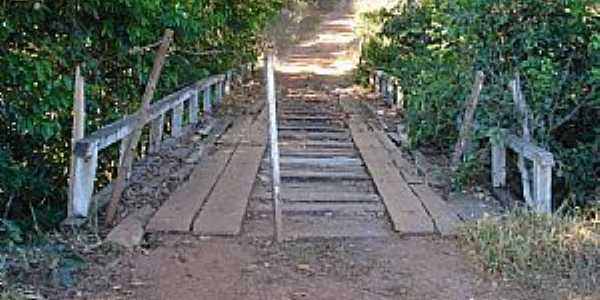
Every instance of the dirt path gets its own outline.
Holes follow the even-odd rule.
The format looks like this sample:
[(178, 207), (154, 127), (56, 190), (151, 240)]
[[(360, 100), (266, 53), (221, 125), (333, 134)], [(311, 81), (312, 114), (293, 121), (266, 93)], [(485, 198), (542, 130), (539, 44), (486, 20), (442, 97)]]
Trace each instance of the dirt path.
[[(240, 236), (235, 238), (205, 238), (187, 234), (153, 234), (148, 237), (151, 246), (142, 252), (123, 257), (109, 267), (110, 273), (105, 280), (112, 288), (98, 293), (95, 299), (220, 299), (477, 299), (519, 299), (516, 293), (482, 277), (463, 254), (455, 240), (432, 237), (402, 238), (388, 230), (386, 237), (310, 239), (273, 245), (268, 238), (250, 234), (252, 230), (246, 222)], [(289, 49), (286, 56), (280, 60), (278, 80), (283, 94), (288, 98), (301, 94), (304, 100), (311, 98), (328, 99), (334, 102), (341, 98), (357, 98), (361, 96), (352, 86), (349, 73), (354, 66), (357, 41), (353, 31), (355, 2), (342, 0), (336, 10), (322, 17), (322, 23), (315, 37)]]

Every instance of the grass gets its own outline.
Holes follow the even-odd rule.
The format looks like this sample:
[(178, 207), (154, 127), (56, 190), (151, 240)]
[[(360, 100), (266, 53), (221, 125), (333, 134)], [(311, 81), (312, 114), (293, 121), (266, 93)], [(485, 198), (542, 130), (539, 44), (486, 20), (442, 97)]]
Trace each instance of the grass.
[(600, 299), (600, 209), (590, 209), (585, 212), (579, 211), (569, 215), (542, 215), (523, 210), (516, 210), (502, 217), (493, 218), (489, 217), (467, 225), (462, 232), (462, 238), (464, 245), (486, 271), (497, 274), (509, 280), (514, 280), (531, 289), (548, 291), (555, 295), (561, 295), (570, 299)]

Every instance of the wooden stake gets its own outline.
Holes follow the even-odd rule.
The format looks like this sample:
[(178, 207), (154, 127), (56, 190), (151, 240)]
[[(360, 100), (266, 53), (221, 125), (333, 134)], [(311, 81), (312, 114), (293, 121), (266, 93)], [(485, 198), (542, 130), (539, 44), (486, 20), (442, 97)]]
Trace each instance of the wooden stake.
[[(510, 82), (510, 86), (513, 96), (513, 100), (518, 112), (522, 115), (522, 138), (524, 142), (529, 143), (531, 140), (531, 128), (530, 130), (531, 122), (529, 109), (525, 101), (521, 88), (520, 77), (516, 73), (515, 80)], [(518, 163), (518, 167), (521, 174), (523, 192), (523, 196), (527, 204), (534, 206), (532, 197), (529, 170), (525, 163), (525, 159), (523, 155), (519, 153)]]
[(75, 196), (73, 181), (74, 183), (76, 158), (74, 152), (76, 142), (85, 137), (85, 105), (84, 86), (85, 84), (83, 76), (81, 74), (80, 66), (76, 66), (73, 113), (73, 123), (71, 145), (70, 183), (69, 194), (68, 216), (73, 216), (73, 208)]
[(455, 145), (453, 155), (451, 161), (451, 168), (453, 172), (456, 172), (460, 163), (461, 159), (470, 140), (471, 131), (476, 108), (477, 107), (485, 76), (483, 72), (479, 71), (476, 74), (475, 82), (473, 86), (471, 94), (467, 102), (467, 106), (460, 131), (458, 140)]
[(132, 164), (135, 156), (135, 152), (142, 134), (143, 127), (149, 117), (150, 103), (154, 95), (159, 78), (166, 59), (169, 47), (173, 38), (173, 30), (167, 29), (164, 33), (161, 43), (154, 61), (154, 65), (144, 92), (142, 99), (142, 105), (137, 114), (137, 122), (135, 131), (127, 139), (127, 147), (118, 171), (118, 177), (114, 183), (110, 202), (107, 211), (106, 222), (110, 224), (113, 223), (121, 196), (125, 188), (125, 184), (128, 170)]
[(267, 96), (269, 112), (270, 128), (270, 145), (271, 153), (270, 153), (272, 169), (272, 178), (274, 217), (275, 226), (274, 237), (276, 242), (282, 242), (282, 222), (280, 196), (280, 172), (279, 157), (278, 136), (277, 121), (276, 98), (276, 93), (274, 72), (273, 59), (273, 52), (269, 48), (265, 54), (266, 82), (267, 80)]

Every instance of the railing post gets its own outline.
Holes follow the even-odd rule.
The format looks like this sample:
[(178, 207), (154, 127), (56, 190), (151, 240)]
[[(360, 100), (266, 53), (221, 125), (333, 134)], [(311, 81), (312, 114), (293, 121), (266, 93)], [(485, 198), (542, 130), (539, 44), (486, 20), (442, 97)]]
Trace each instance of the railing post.
[(534, 174), (533, 176), (534, 180), (533, 184), (534, 192), (535, 206), (536, 211), (546, 213), (552, 213), (552, 166), (547, 165), (540, 161), (536, 160), (534, 162)]
[(219, 79), (219, 80), (215, 86), (216, 91), (215, 102), (216, 105), (219, 106), (222, 100), (223, 96), (223, 92), (224, 88), (223, 79)]
[(211, 85), (204, 87), (203, 94), (203, 107), (204, 115), (207, 116), (211, 115), (212, 113), (212, 109), (211, 90)]
[(231, 91), (231, 85), (232, 75), (232, 71), (230, 70), (231, 71), (227, 71), (226, 74), (224, 86), (224, 95), (229, 95)]
[(150, 132), (149, 153), (155, 153), (159, 151), (161, 146), (164, 129), (165, 114), (161, 114), (159, 117), (152, 121)]
[(67, 214), (70, 218), (76, 215), (75, 206), (76, 193), (75, 188), (76, 175), (75, 170), (81, 162), (76, 158), (74, 151), (76, 142), (85, 137), (85, 99), (84, 90), (85, 81), (81, 73), (80, 66), (76, 66), (73, 114), (73, 123), (71, 145), (71, 155), (69, 197), (69, 202)]
[(278, 242), (282, 242), (282, 216), (280, 198), (280, 175), (279, 154), (278, 135), (277, 122), (276, 93), (273, 57), (273, 51), (267, 51), (265, 57), (265, 69), (267, 93), (267, 103), (269, 112), (270, 130), (270, 154), (272, 170), (272, 188), (274, 219), (275, 226), (274, 235), (274, 239)]
[(97, 145), (93, 145), (91, 149), (91, 157), (76, 157), (75, 160), (74, 176), (72, 182), (73, 190), (72, 217), (77, 217), (84, 218), (88, 216), (89, 209), (92, 198), (94, 188), (94, 184), (98, 159), (98, 150)]
[(492, 184), (494, 188), (502, 188), (506, 186), (506, 148), (505, 143), (503, 139), (497, 141), (492, 140), (491, 146), (492, 166), (492, 170), (491, 174), (492, 178)]
[(405, 108), (404, 95), (399, 81), (397, 80), (396, 80), (395, 84), (396, 90), (395, 88), (396, 99), (396, 103), (397, 109), (402, 110), (406, 109)]
[(189, 121), (191, 124), (195, 124), (198, 122), (199, 108), (199, 101), (198, 90), (194, 89), (192, 93), (191, 98), (189, 104)]
[(171, 117), (172, 117), (171, 122), (171, 135), (174, 137), (178, 137), (182, 135), (182, 122), (184, 111), (184, 106), (183, 102), (182, 102), (173, 109)]
[[(130, 143), (129, 139), (131, 139), (133, 135), (130, 135), (125, 138), (121, 140), (120, 144), (119, 153), (119, 164), (120, 166), (123, 162), (124, 157), (125, 159), (126, 152)], [(127, 171), (126, 178), (129, 179), (131, 175), (132, 167), (132, 165), (128, 166), (127, 167)]]

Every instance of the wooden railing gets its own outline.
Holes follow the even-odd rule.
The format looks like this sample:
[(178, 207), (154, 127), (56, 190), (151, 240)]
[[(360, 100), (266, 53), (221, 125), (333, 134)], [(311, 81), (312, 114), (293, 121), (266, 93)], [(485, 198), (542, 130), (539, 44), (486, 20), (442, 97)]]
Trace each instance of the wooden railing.
[[(491, 177), (493, 188), (506, 189), (506, 149), (508, 148), (527, 159), (533, 162), (532, 191), (531, 203), (527, 203), (531, 208), (538, 212), (547, 213), (551, 213), (553, 205), (552, 198), (552, 169), (555, 164), (554, 157), (552, 153), (515, 135), (510, 134), (500, 139), (490, 139), (492, 160), (492, 167)], [(402, 88), (399, 83), (398, 79), (380, 70), (374, 70), (370, 72), (369, 83), (373, 88), (375, 92), (379, 93), (385, 103), (393, 107), (402, 109), (406, 107), (403, 95)]]
[[(202, 96), (202, 112), (206, 117), (213, 113), (213, 105), (218, 105), (224, 95), (229, 93), (234, 82), (245, 80), (254, 68), (254, 64), (247, 64), (225, 73), (209, 77), (167, 96), (151, 105), (149, 118), (141, 121), (146, 125), (150, 124), (150, 131), (148, 152), (153, 153), (160, 150), (164, 132), (165, 118), (169, 113), (170, 119), (171, 136), (178, 137), (184, 133), (187, 127), (197, 123), (200, 116), (200, 96)], [(98, 162), (98, 152), (116, 143), (121, 141), (121, 156), (123, 155), (125, 142), (123, 141), (137, 128), (139, 120), (137, 115), (129, 115), (92, 133), (81, 139), (77, 140), (73, 151), (74, 159), (70, 184), (71, 196), (68, 213), (68, 218), (87, 218), (93, 198)], [(188, 123), (184, 124), (185, 107), (188, 108)]]

